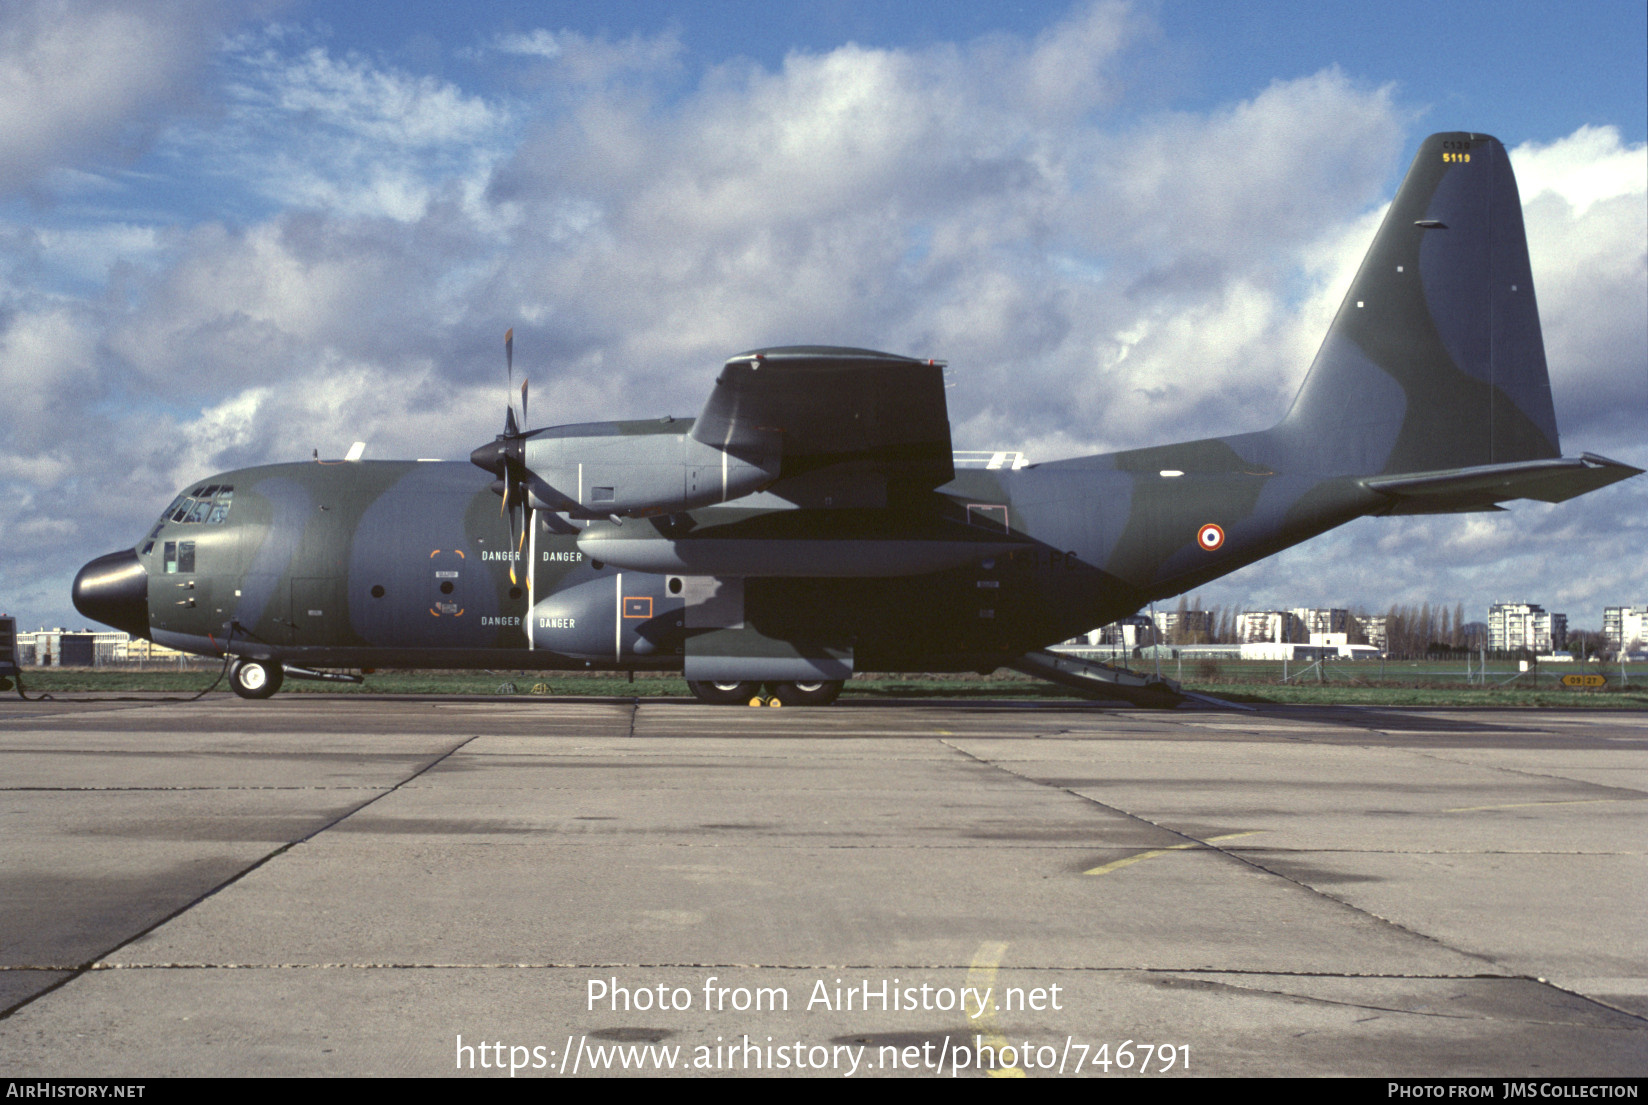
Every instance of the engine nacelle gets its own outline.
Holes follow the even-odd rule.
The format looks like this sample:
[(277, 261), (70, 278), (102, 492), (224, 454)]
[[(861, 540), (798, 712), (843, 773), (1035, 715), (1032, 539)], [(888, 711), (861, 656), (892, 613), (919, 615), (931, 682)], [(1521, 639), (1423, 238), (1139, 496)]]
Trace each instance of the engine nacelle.
[(600, 423), (553, 428), (526, 439), (522, 452), (530, 501), (533, 508), (564, 512), (580, 517), (644, 516), (679, 512), (739, 498), (764, 488), (778, 478), (780, 465), (778, 444), (756, 456), (737, 456), (691, 438), (689, 421), (668, 423)]
[(620, 571), (553, 592), (532, 608), (528, 628), (534, 648), (550, 650), (562, 655), (607, 664), (647, 660), (677, 652), (681, 648), (683, 599), (678, 585), (673, 593), (665, 576)]

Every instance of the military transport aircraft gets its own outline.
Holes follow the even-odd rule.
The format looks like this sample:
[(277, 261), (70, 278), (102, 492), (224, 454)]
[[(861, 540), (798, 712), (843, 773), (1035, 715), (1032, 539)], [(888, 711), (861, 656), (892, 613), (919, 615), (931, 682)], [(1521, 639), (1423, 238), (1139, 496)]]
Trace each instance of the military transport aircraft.
[(853, 348), (771, 347), (727, 360), (699, 416), (520, 429), (511, 402), (503, 433), (462, 462), (286, 463), (217, 474), (186, 487), (136, 547), (92, 560), (74, 580), (73, 601), (85, 616), (176, 649), (233, 658), (232, 687), (246, 698), (274, 694), (286, 673), (319, 677), (321, 668), (430, 667), (681, 671), (700, 700), (735, 703), (766, 693), (782, 704), (826, 704), (854, 671), (988, 671), (1007, 665), (1124, 697), (1148, 697), (1148, 679), (1060, 661), (1044, 648), (1365, 515), (1484, 511), (1515, 498), (1561, 501), (1642, 471), (1599, 456), (1561, 457), (1518, 194), (1505, 148), (1489, 135), (1443, 132), (1424, 141), (1288, 413), (1270, 430), (1032, 465), (1006, 453), (981, 466), (959, 465), (951, 446), (941, 363)]

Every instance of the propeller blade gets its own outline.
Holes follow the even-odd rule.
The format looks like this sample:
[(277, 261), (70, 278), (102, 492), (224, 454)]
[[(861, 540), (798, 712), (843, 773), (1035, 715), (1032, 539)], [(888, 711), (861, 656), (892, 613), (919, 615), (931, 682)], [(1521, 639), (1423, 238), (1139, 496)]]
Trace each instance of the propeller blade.
[(520, 389), (521, 401), (521, 421), (523, 426), (529, 425), (528, 416), (528, 391), (529, 379), (523, 377), (523, 382)]
[[(511, 548), (518, 552), (516, 536), (515, 511), (511, 509), (508, 511), (511, 543)], [(518, 584), (514, 558), (512, 557), (509, 567), (511, 586)], [(524, 542), (524, 529), (521, 534), (521, 541)]]
[(514, 394), (513, 375), (513, 327), (506, 330), (505, 340), (507, 388), (506, 393), (506, 422), (505, 433), (512, 436), (518, 432), (518, 426), (515, 417), (513, 401)]
[[(524, 489), (515, 497), (522, 500), (522, 522), (518, 538), (515, 513), (511, 500), (512, 488), (523, 475), (509, 459), (509, 445), (504, 445), (502, 455), (501, 471), (503, 490), (500, 513), (508, 516), (511, 547), (517, 556), (524, 545), (526, 535), (525, 528), (527, 520), (525, 516)], [(508, 388), (504, 438), (518, 438), (527, 415), (528, 381), (524, 378), (520, 389), (521, 417), (518, 423), (514, 405), (513, 364), (513, 327), (506, 330), (505, 340), (507, 384)], [(512, 586), (517, 584), (518, 579), (513, 557), (508, 570)]]

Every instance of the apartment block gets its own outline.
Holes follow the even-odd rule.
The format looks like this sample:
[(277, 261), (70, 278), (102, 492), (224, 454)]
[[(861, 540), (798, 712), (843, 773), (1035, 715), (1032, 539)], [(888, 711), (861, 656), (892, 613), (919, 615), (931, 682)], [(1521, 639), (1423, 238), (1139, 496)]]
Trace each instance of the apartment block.
[(1489, 637), (1488, 647), (1495, 651), (1512, 651), (1525, 650), (1540, 654), (1547, 654), (1566, 647), (1566, 614), (1545, 612), (1539, 605), (1523, 603), (1497, 603), (1490, 606), (1488, 619)]
[(1630, 647), (1633, 642), (1648, 643), (1648, 605), (1605, 607), (1603, 614), (1602, 634), (1610, 645), (1617, 650)]

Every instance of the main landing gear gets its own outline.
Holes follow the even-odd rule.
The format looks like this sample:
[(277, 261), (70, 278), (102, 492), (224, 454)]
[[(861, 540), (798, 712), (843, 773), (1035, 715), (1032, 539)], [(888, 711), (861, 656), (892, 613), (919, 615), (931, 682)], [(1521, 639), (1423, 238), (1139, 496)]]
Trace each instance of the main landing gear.
[(782, 682), (763, 685), (754, 681), (717, 682), (713, 681), (688, 681), (689, 690), (702, 702), (719, 705), (822, 706), (833, 703), (844, 687), (842, 681)]

